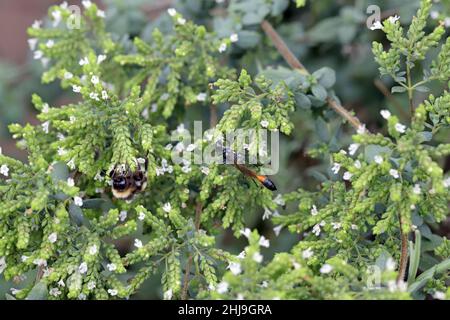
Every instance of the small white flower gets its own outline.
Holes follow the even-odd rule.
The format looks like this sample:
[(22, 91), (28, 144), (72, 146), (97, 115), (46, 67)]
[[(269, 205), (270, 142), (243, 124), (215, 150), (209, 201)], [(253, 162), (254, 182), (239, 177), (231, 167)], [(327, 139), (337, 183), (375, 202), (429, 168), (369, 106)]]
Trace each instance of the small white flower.
[(73, 187), (75, 185), (74, 180), (74, 179), (69, 177), (67, 180), (67, 184), (69, 187)]
[(106, 60), (107, 56), (105, 55), (99, 55), (97, 58), (97, 64), (101, 64), (102, 62)]
[(400, 123), (396, 123), (395, 126), (395, 130), (400, 133), (404, 133), (406, 130), (406, 126)]
[(67, 150), (63, 149), (65, 148), (59, 147), (58, 146), (57, 153), (59, 156), (63, 156), (67, 154)]
[(361, 162), (358, 160), (357, 159), (354, 163), (355, 168), (360, 169), (361, 167)]
[(21, 261), (24, 262), (26, 262), (29, 258), (29, 256), (23, 255), (21, 257)]
[(65, 72), (64, 77), (64, 79), (68, 80), (73, 78), (73, 74), (69, 72)]
[(233, 43), (238, 41), (239, 39), (238, 34), (236, 33), (234, 33), (230, 35), (230, 41), (233, 42)]
[(244, 235), (246, 238), (249, 238), (251, 233), (251, 230), (249, 228), (245, 228), (245, 229), (240, 231), (240, 234)]
[(434, 195), (436, 192), (437, 191), (433, 188), (431, 188), (428, 192), (430, 193), (428, 194)]
[(7, 165), (4, 164), (0, 166), (0, 174), (5, 175), (3, 176), (8, 176), (9, 174), (9, 169)]
[(352, 224), (351, 227), (352, 230), (357, 230), (358, 228), (358, 226), (354, 224)]
[(186, 19), (185, 19), (181, 17), (177, 19), (177, 23), (181, 25), (184, 25), (186, 23)]
[(92, 3), (90, 0), (83, 0), (82, 3), (83, 6), (87, 9), (91, 7)]
[(41, 62), (44, 68), (46, 68), (50, 60), (49, 58), (43, 57), (41, 58)]
[(121, 222), (125, 221), (125, 220), (127, 217), (127, 211), (123, 210), (121, 212), (120, 210), (119, 218)]
[(396, 264), (394, 260), (390, 257), (386, 260), (385, 268), (386, 266), (386, 270), (390, 271), (394, 271), (396, 266)]
[(57, 240), (57, 234), (58, 233), (54, 232), (52, 233), (48, 236), (48, 239), (50, 243), (55, 243)]
[(201, 169), (201, 172), (206, 175), (208, 175), (210, 171), (208, 167), (203, 166)]
[(372, 30), (377, 30), (381, 29), (379, 30), (383, 29), (383, 26), (381, 22), (379, 21), (375, 21), (373, 25), (369, 28)]
[(446, 17), (444, 20), (444, 24), (446, 28), (450, 27), (450, 17)]
[(49, 121), (45, 121), (47, 122), (42, 123), (42, 128), (44, 132), (48, 134), (49, 132), (49, 125), (50, 125)]
[(205, 93), (199, 93), (196, 98), (198, 102), (199, 101), (205, 101), (207, 96), (207, 94)]
[(359, 134), (363, 134), (366, 133), (366, 129), (365, 124), (363, 124), (359, 126), (357, 130), (358, 135)]
[(419, 195), (421, 192), (421, 188), (419, 184), (415, 184), (413, 188), (413, 192), (414, 194)]
[(341, 228), (341, 223), (337, 222), (332, 222), (331, 224), (333, 228), (333, 229), (337, 230), (337, 229)]
[(61, 11), (57, 10), (54, 10), (51, 14), (54, 20), (53, 23), (53, 27), (54, 27), (58, 26), (62, 19)]
[(240, 252), (240, 253), (237, 257), (237, 258), (242, 259), (244, 259), (246, 257), (246, 253), (247, 252), (244, 251)]
[(89, 61), (87, 57), (82, 58), (79, 62), (80, 67), (81, 66), (89, 64)]
[(260, 123), (260, 124), (263, 128), (267, 128), (269, 124), (270, 123), (266, 120), (262, 120)]
[(388, 19), (389, 22), (394, 24), (395, 23), (400, 19), (400, 16), (394, 15), (396, 16), (390, 16)]
[(57, 295), (58, 297), (61, 293), (61, 292), (58, 288), (52, 288), (49, 290), (49, 294), (56, 297)]
[(36, 60), (42, 59), (44, 55), (42, 51), (40, 50), (38, 50), (34, 52), (33, 57)]
[(232, 274), (236, 275), (240, 274), (242, 270), (241, 271), (241, 267), (240, 263), (234, 262), (230, 262), (228, 266), (228, 268), (232, 273)]
[(169, 203), (165, 203), (163, 206), (163, 210), (167, 213), (169, 213), (172, 209), (171, 204)]
[(376, 155), (374, 158), (375, 163), (380, 164), (382, 164), (383, 160), (383, 157), (379, 155)]
[(74, 203), (75, 205), (80, 207), (83, 206), (83, 201), (81, 197), (77, 196), (75, 196), (74, 199)]
[(88, 268), (88, 266), (86, 262), (82, 262), (79, 266), (78, 269), (79, 273), (84, 274), (87, 272)]
[(60, 4), (60, 8), (66, 10), (68, 8), (68, 4), (65, 0), (64, 2)]
[(117, 268), (116, 264), (112, 263), (108, 264), (107, 265), (107, 269), (112, 272), (113, 270), (114, 272)]
[(35, 29), (40, 29), (42, 24), (42, 21), (40, 20), (35, 20), (33, 24), (32, 23), (32, 28)]
[(273, 230), (276, 236), (280, 236), (279, 235), (283, 227), (284, 226), (281, 225), (274, 227)]
[(168, 289), (165, 293), (164, 291), (164, 299), (167, 300), (171, 300), (173, 296), (173, 291), (172, 289)]
[(5, 270), (7, 266), (6, 262), (6, 258), (5, 257), (1, 257), (0, 260), (0, 274), (3, 273), (4, 269)]
[(102, 10), (98, 9), (97, 12), (97, 17), (101, 18), (105, 18), (106, 16), (105, 12)]
[(320, 269), (320, 272), (323, 274), (327, 274), (331, 272), (333, 268), (332, 266), (328, 264), (324, 264)]
[(34, 260), (33, 263), (34, 264), (40, 266), (44, 266), (44, 268), (47, 264), (47, 261), (43, 259), (39, 258), (38, 258)]
[(268, 281), (264, 280), (263, 282), (262, 280), (261, 287), (263, 288), (267, 288), (268, 286)]
[(317, 236), (319, 236), (321, 232), (321, 229), (320, 224), (316, 224), (316, 226), (315, 224), (312, 230), (312, 233), (316, 235)]
[(76, 169), (75, 168), (75, 164), (74, 159), (71, 159), (71, 160), (67, 162), (67, 166), (72, 170)]
[(196, 148), (196, 145), (194, 144), (190, 144), (186, 147), (186, 151), (191, 152)]
[(305, 259), (307, 259), (313, 256), (314, 252), (310, 249), (312, 248), (308, 248), (302, 252), (302, 257)]
[(107, 91), (103, 90), (101, 94), (102, 94), (102, 98), (103, 100), (107, 100), (108, 99), (108, 95)]
[(259, 252), (255, 252), (252, 257), (252, 258), (255, 262), (260, 263), (263, 261), (263, 257)]
[(90, 98), (94, 100), (99, 101), (99, 98), (98, 93), (94, 92), (91, 92), (89, 96)]
[(118, 290), (114, 289), (109, 289), (107, 290), (110, 295), (112, 296), (116, 296), (118, 294)]
[(430, 15), (433, 20), (438, 19), (439, 15), (439, 12), (437, 11), (431, 11)]
[(391, 117), (391, 115), (390, 111), (386, 110), (381, 110), (380, 113), (383, 118), (387, 120), (387, 119)]
[(221, 53), (225, 52), (227, 48), (227, 44), (223, 42), (224, 43), (221, 43), (218, 49), (219, 52)]
[(259, 242), (259, 244), (260, 246), (268, 248), (270, 245), (270, 241), (263, 236), (261, 236)]
[(446, 294), (444, 292), (440, 291), (435, 291), (433, 295), (433, 299), (434, 298), (438, 300), (445, 300), (446, 298)]
[(177, 13), (176, 9), (172, 8), (169, 8), (167, 11), (169, 15), (173, 17), (173, 15), (174, 17)]
[(318, 213), (318, 211), (316, 205), (313, 205), (310, 211), (310, 212), (312, 216), (316, 216)]
[(224, 281), (220, 282), (217, 286), (217, 292), (221, 294), (222, 294), (228, 291), (229, 284), (227, 282)]
[(60, 279), (57, 284), (59, 285), (57, 286), (64, 287), (65, 287), (65, 284), (63, 279)]
[(349, 181), (351, 179), (352, 175), (350, 172), (346, 171), (343, 176), (343, 180)]
[(87, 297), (86, 296), (84, 293), (80, 293), (78, 296), (78, 300), (86, 300)]
[(167, 93), (165, 93), (161, 95), (160, 99), (164, 101), (168, 100), (170, 97), (171, 96)]
[(74, 85), (72, 86), (73, 92), (78, 93), (81, 91), (81, 87), (77, 85)]
[(55, 43), (54, 40), (50, 40), (52, 39), (48, 40), (46, 43), (46, 45), (48, 48), (52, 48), (53, 47)]
[(88, 251), (90, 255), (96, 255), (98, 252), (98, 248), (96, 244), (94, 244), (88, 248)]
[(95, 85), (99, 83), (99, 77), (97, 76), (92, 76), (91, 78), (91, 82)]
[(450, 188), (450, 177), (446, 178), (443, 182), (444, 187), (448, 188), (449, 186)]
[(335, 162), (332, 167), (331, 170), (335, 175), (339, 173), (338, 172), (340, 171), (341, 166), (340, 164)]
[(351, 143), (348, 149), (349, 153), (349, 154), (353, 156), (356, 152), (358, 149), (360, 145), (361, 144), (355, 143), (352, 144)]
[(30, 50), (34, 51), (38, 42), (38, 39), (34, 38), (30, 38), (29, 40), (28, 38), (28, 44), (30, 48)]
[(396, 179), (400, 178), (399, 177), (399, 172), (395, 169), (390, 169), (389, 172), (390, 175)]
[(96, 288), (96, 285), (94, 281), (90, 281), (87, 285), (87, 288), (90, 290), (94, 290), (92, 289)]
[(134, 244), (134, 246), (138, 248), (142, 248), (143, 246), (143, 244), (141, 240), (137, 239), (135, 239)]
[(142, 221), (144, 220), (146, 216), (144, 212), (139, 212), (138, 217), (139, 220)]

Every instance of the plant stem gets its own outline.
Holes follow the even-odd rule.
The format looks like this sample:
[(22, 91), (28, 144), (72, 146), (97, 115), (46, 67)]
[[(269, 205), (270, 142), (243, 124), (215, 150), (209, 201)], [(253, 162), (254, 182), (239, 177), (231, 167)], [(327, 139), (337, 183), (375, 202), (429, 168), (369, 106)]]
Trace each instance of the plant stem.
[[(271, 40), (278, 51), (291, 68), (298, 70), (302, 73), (309, 75), (309, 71), (305, 67), (295, 56), (283, 40), (268, 21), (264, 20), (261, 24), (262, 29)], [(328, 97), (326, 101), (331, 108), (342, 117), (348, 121), (356, 130), (361, 126), (361, 122), (347, 110), (342, 106), (334, 99)]]
[(406, 64), (407, 82), (407, 86), (408, 98), (410, 110), (411, 118), (413, 117), (414, 112), (413, 97), (413, 93), (414, 89), (412, 85), (411, 78), (411, 71), (409, 66), (409, 62), (408, 60)]
[[(185, 271), (183, 287), (181, 297), (182, 300), (186, 300), (189, 286), (189, 279), (190, 271), (193, 259), (193, 254), (191, 253), (188, 258)], [(196, 231), (198, 231), (200, 227), (201, 216), (202, 210), (202, 204), (198, 201), (196, 207), (195, 223), (195, 227)]]
[(400, 227), (401, 245), (401, 254), (399, 264), (399, 269), (397, 278), (397, 282), (403, 281), (405, 277), (407, 264), (408, 254), (408, 234), (404, 233), (403, 230), (403, 222), (402, 218), (400, 214), (398, 214), (399, 223)]

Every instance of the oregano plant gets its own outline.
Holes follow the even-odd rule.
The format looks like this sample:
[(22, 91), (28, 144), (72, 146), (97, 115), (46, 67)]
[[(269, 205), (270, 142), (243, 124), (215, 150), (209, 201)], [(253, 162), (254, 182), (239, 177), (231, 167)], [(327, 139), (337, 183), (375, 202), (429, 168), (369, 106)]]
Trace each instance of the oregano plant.
[[(185, 18), (183, 3), (162, 13), (166, 23), (154, 27), (146, 38), (139, 36), (124, 38), (108, 29), (104, 12), (90, 1), (83, 1), (82, 15), (77, 16), (66, 3), (50, 7), (46, 23), (36, 22), (28, 30), (34, 58), (44, 63), (43, 84), (56, 83), (69, 94), (65, 103), (51, 105), (36, 92), (31, 98), (40, 124), (9, 124), (9, 129), (19, 148), (26, 151), (27, 161), (19, 161), (0, 152), (0, 275), (16, 285), (7, 299), (133, 299), (147, 282), (155, 280), (158, 298), (171, 299), (449, 299), (450, 241), (436, 232), (437, 226), (449, 216), (450, 180), (443, 164), (450, 151), (447, 133), (450, 122), (450, 45), (443, 21), (432, 20), (432, 0), (423, 0), (409, 25), (403, 25), (397, 15), (375, 22), (370, 31), (380, 35), (371, 48), (381, 76), (392, 81), (391, 94), (403, 98), (409, 111), (406, 118), (391, 106), (381, 109), (384, 129), (372, 130), (341, 104), (336, 87), (337, 72), (325, 65), (310, 71), (293, 53), (275, 28), (290, 5), (304, 11), (307, 1), (231, 0), (227, 5), (218, 1), (223, 32), (213, 32), (209, 23), (200, 24)], [(319, 164), (312, 183), (287, 188), (275, 171), (279, 152), (307, 130), (299, 126), (298, 118), (315, 124), (314, 141), (308, 148), (308, 156)], [(225, 236), (240, 241), (241, 251), (223, 245)], [(251, 218), (270, 224), (270, 230), (251, 226)], [(268, 58), (255, 53), (268, 52), (278, 64), (266, 63)], [(287, 233), (294, 235), (288, 248), (283, 242)], [(229, 22), (233, 21), (232, 32), (227, 34)], [(267, 152), (268, 144), (280, 146)]]

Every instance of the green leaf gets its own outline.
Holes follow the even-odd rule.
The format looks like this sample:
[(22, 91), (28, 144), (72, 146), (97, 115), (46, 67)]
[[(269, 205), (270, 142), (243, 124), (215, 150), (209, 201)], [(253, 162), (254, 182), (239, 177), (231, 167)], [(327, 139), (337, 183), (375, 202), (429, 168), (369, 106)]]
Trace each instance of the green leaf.
[(304, 109), (310, 109), (311, 107), (311, 102), (309, 98), (304, 94), (300, 92), (298, 92), (294, 94), (294, 98), (296, 102), (296, 105)]
[(34, 286), (28, 294), (26, 298), (26, 300), (46, 300), (48, 294), (47, 285), (41, 281)]
[(410, 241), (409, 244), (409, 251), (410, 251), (409, 255), (410, 257), (408, 275), (408, 283), (410, 284), (415, 280), (419, 266), (420, 261), (421, 249), (421, 235), (419, 230), (416, 230), (415, 233), (415, 243), (414, 243)]
[(53, 170), (51, 171), (51, 175), (52, 179), (54, 182), (61, 181), (66, 181), (69, 177), (69, 169), (67, 165), (65, 163), (61, 162), (56, 162), (58, 163), (53, 164)]
[(406, 91), (406, 90), (407, 89), (402, 86), (393, 86), (391, 89), (391, 93), (402, 93)]
[(426, 86), (418, 86), (414, 88), (419, 92), (421, 92), (425, 93), (430, 91), (430, 89)]
[(330, 88), (335, 84), (336, 80), (336, 75), (334, 70), (328, 67), (324, 67), (314, 72), (313, 75), (318, 81), (320, 85), (321, 85), (325, 88), (329, 89)]
[(434, 275), (440, 274), (450, 270), (450, 258), (449, 258), (436, 265), (422, 273), (421, 275), (417, 277), (416, 281), (409, 286), (408, 288), (408, 292), (413, 293), (414, 293), (422, 288), (428, 281), (434, 277)]
[(244, 49), (248, 49), (254, 47), (259, 43), (261, 39), (261, 35), (255, 31), (243, 30), (238, 32), (238, 36), (239, 40), (237, 44), (240, 47)]
[(318, 85), (313, 85), (311, 89), (312, 94), (318, 99), (322, 101), (325, 101), (327, 97), (327, 92), (325, 88), (321, 85), (317, 84)]

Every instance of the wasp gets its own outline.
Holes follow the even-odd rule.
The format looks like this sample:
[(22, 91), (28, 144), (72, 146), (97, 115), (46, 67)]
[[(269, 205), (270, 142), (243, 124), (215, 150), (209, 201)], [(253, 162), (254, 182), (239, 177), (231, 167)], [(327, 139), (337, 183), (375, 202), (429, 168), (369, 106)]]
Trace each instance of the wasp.
[(144, 191), (147, 185), (147, 175), (148, 163), (147, 159), (139, 158), (136, 161), (136, 170), (132, 171), (128, 166), (122, 165), (117, 166), (112, 170), (111, 170), (109, 175), (112, 180), (112, 193), (115, 198), (120, 199), (126, 200), (130, 200), (138, 193)]
[(262, 175), (258, 174), (252, 170), (242, 164), (237, 163), (241, 156), (236, 153), (228, 148), (223, 148), (223, 159), (224, 163), (230, 163), (226, 160), (230, 159), (232, 160), (232, 164), (242, 173), (246, 176), (256, 180), (266, 188), (272, 191), (278, 190), (277, 189), (273, 181), (269, 179), (266, 175)]

